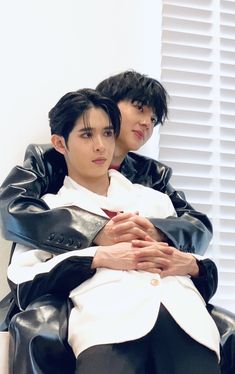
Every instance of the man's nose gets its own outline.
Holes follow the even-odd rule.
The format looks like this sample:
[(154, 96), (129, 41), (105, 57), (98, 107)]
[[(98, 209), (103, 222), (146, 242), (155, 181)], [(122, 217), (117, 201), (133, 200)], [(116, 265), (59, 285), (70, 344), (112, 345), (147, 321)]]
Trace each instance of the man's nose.
[(101, 137), (97, 137), (93, 140), (94, 142), (94, 150), (97, 151), (103, 151), (105, 148), (103, 140)]
[(143, 127), (147, 128), (147, 129), (151, 127), (152, 120), (151, 116), (144, 115), (146, 116), (143, 116), (140, 122), (140, 125)]

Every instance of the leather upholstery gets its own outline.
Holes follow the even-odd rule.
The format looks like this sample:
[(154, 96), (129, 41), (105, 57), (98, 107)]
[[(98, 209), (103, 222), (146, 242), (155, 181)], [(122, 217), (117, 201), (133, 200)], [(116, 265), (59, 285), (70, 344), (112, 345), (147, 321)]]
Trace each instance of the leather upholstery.
[[(51, 295), (45, 295), (29, 305), (25, 311), (18, 313), (12, 318), (9, 328), (10, 336), (10, 357), (15, 357), (14, 361), (10, 360), (10, 374), (26, 373), (39, 374), (48, 374), (54, 372), (60, 374), (66, 373), (67, 374), (73, 373), (75, 364), (75, 359), (71, 350), (67, 342), (67, 318), (70, 311), (70, 304), (66, 301)], [(208, 305), (209, 310), (216, 323), (221, 335), (221, 362), (222, 374), (234, 374), (235, 366), (235, 314), (232, 313), (218, 306)]]
[(209, 305), (209, 310), (220, 332), (221, 340), (221, 374), (235, 374), (235, 314), (219, 306), (215, 306)]
[(224, 344), (225, 342), (231, 334), (235, 332), (235, 317), (234, 313), (231, 312), (222, 307), (209, 304), (208, 308), (215, 322), (220, 333), (221, 339), (221, 344)]
[(27, 373), (34, 374), (50, 374), (53, 372), (58, 374), (73, 373), (75, 368), (75, 358), (71, 349), (67, 342), (67, 322), (70, 311), (69, 301), (67, 302), (53, 295), (45, 295), (29, 305), (24, 312), (20, 312), (13, 317), (9, 326), (10, 338), (10, 357), (16, 357), (15, 361), (10, 359), (9, 374)]

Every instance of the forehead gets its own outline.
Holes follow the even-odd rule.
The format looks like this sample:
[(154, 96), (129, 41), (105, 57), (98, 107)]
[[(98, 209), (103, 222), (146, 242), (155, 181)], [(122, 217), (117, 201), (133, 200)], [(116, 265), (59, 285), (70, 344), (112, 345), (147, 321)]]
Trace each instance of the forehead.
[(76, 128), (93, 127), (91, 128), (105, 127), (109, 126), (110, 122), (110, 120), (108, 114), (101, 108), (97, 107), (93, 107), (85, 111), (76, 121), (75, 126)]

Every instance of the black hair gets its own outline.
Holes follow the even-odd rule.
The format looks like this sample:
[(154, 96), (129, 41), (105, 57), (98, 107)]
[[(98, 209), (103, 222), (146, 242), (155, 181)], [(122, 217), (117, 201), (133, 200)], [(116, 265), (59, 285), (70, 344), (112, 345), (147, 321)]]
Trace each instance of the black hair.
[(100, 82), (96, 88), (97, 91), (108, 97), (118, 104), (122, 100), (129, 100), (132, 102), (137, 102), (143, 105), (146, 105), (152, 108), (156, 117), (156, 124), (163, 124), (166, 118), (168, 113), (167, 102), (168, 95), (165, 89), (160, 82), (153, 78), (148, 77), (147, 75), (141, 74), (133, 70), (129, 70), (112, 76)]
[[(81, 116), (85, 116), (86, 112), (93, 107), (102, 109), (108, 116), (110, 121), (110, 125), (114, 131), (115, 137), (119, 136), (120, 128), (120, 123), (121, 117), (119, 109), (116, 104), (111, 99), (104, 96), (100, 93), (95, 90), (91, 89), (81, 89), (77, 91), (66, 93), (49, 112), (49, 122), (51, 130), (51, 134), (56, 134), (64, 137), (66, 144), (70, 133), (74, 127), (76, 122)], [(86, 126), (90, 126), (87, 123)]]

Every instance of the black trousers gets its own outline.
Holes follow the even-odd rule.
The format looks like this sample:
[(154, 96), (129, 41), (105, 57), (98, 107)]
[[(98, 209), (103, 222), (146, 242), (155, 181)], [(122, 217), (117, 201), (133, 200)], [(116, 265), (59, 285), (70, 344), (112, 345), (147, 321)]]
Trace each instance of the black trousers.
[(147, 335), (140, 339), (117, 344), (109, 344), (93, 346), (84, 351), (78, 356), (76, 366), (76, 374), (173, 374), (220, 374), (220, 369), (218, 363), (216, 354), (204, 346), (195, 341), (182, 330), (176, 323), (164, 306), (161, 306), (157, 322), (154, 327)]

